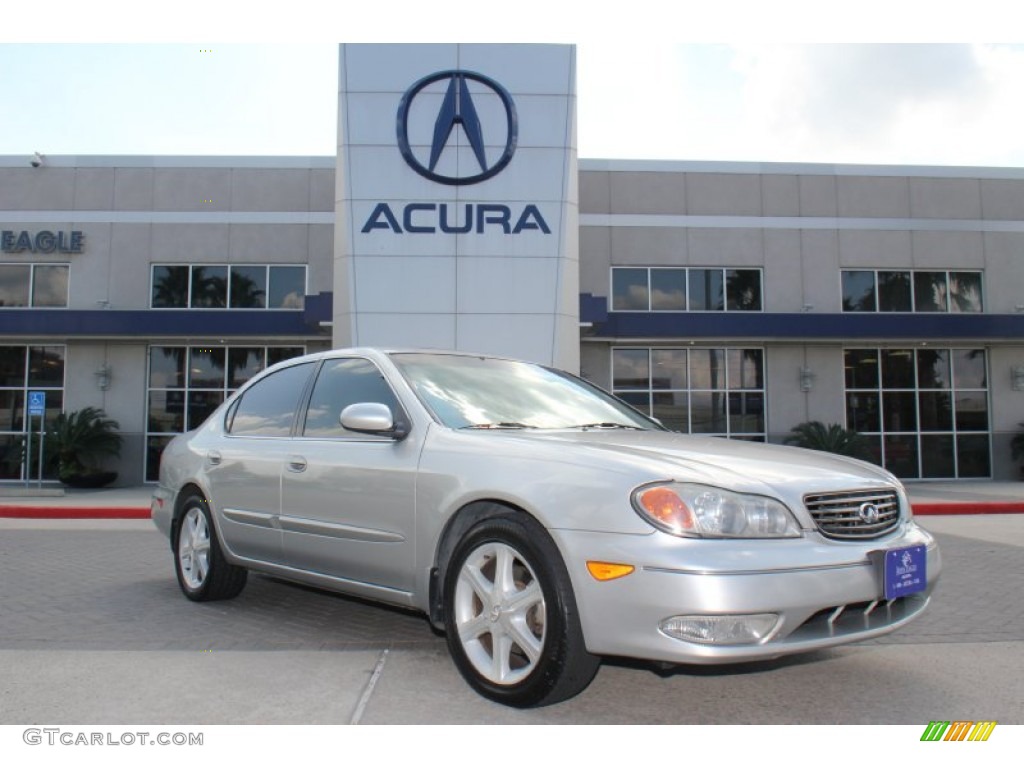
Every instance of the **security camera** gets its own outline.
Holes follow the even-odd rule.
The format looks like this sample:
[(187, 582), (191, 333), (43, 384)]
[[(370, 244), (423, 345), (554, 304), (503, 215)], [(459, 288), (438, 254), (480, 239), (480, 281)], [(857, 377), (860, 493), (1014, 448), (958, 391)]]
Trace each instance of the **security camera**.
[(30, 161), (31, 167), (37, 168), (43, 165), (44, 155), (43, 157), (37, 150)]

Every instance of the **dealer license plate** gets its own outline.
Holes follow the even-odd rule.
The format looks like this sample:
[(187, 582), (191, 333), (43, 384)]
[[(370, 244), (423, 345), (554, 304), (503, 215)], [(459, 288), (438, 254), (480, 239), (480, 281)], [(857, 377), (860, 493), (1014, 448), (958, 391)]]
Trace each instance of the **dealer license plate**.
[(924, 590), (927, 584), (926, 571), (926, 546), (913, 546), (911, 547), (885, 551), (884, 560), (884, 591), (885, 599), (890, 600)]

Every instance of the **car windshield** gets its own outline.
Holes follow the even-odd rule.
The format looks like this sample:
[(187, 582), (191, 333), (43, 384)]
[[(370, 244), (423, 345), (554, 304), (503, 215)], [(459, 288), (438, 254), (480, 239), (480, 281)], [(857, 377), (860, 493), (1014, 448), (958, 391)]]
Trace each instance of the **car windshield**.
[(528, 363), (499, 359), (441, 354), (395, 353), (392, 358), (423, 403), (443, 423), (451, 428), (504, 429), (568, 429), (573, 428), (658, 430), (660, 426), (625, 404), (586, 382), (563, 372)]

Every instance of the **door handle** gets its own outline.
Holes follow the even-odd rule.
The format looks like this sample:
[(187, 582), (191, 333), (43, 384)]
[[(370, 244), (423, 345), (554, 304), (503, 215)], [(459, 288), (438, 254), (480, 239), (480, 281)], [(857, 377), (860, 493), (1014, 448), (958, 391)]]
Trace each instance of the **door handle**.
[(219, 465), (222, 460), (222, 456), (220, 452), (215, 450), (210, 450), (207, 455), (207, 459), (211, 465)]
[(303, 456), (293, 455), (288, 457), (287, 461), (288, 465), (288, 470), (294, 472), (303, 472), (307, 467), (307, 461)]

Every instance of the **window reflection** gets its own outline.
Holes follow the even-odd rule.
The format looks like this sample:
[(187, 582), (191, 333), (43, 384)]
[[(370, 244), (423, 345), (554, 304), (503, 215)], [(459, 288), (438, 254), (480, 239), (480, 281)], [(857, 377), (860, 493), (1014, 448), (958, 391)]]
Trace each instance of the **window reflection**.
[[(990, 472), (988, 398), (986, 372), (986, 354), (984, 349), (928, 349), (849, 349), (844, 352), (846, 375), (846, 426), (860, 432), (878, 448), (878, 461), (901, 478), (947, 478), (988, 476)], [(978, 456), (970, 456), (966, 447), (980, 451)], [(881, 364), (881, 377), (879, 381), (877, 359)]]

